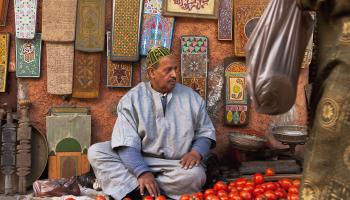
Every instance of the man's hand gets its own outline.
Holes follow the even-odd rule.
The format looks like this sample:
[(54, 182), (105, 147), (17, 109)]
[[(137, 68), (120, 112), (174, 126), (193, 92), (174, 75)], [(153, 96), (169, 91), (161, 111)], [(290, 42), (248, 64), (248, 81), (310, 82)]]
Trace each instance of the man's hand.
[(196, 151), (195, 150), (191, 150), (190, 152), (184, 155), (180, 161), (182, 168), (186, 169), (190, 169), (194, 167), (195, 166), (199, 166), (200, 163), (202, 158), (200, 154)]
[(140, 192), (143, 197), (145, 189), (146, 188), (149, 194), (154, 197), (160, 195), (160, 191), (157, 183), (152, 172), (145, 172), (137, 178), (139, 183), (140, 188)]

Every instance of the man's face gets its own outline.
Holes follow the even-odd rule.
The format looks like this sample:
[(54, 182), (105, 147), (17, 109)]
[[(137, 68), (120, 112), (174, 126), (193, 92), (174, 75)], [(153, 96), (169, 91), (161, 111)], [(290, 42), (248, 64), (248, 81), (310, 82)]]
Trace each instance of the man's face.
[(153, 89), (154, 89), (159, 92), (163, 93), (167, 93), (169, 92), (175, 87), (176, 83), (177, 69), (178, 69), (176, 60), (174, 56), (170, 55), (169, 56), (163, 57), (160, 60), (158, 64), (158, 68), (154, 69), (155, 68), (150, 68), (149, 71), (150, 79)]

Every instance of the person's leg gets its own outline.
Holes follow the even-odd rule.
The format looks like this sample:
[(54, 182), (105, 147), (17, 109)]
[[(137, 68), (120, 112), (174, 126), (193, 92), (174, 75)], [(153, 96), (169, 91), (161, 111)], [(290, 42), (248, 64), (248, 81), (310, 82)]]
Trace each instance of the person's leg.
[(154, 158), (145, 158), (145, 160), (156, 175), (156, 179), (162, 192), (169, 197), (173, 199), (179, 199), (182, 194), (190, 194), (201, 191), (203, 185), (205, 184), (206, 178), (205, 170), (202, 166), (194, 167), (191, 169), (186, 170), (182, 168), (178, 160), (169, 160)]
[(112, 149), (109, 141), (105, 142), (97, 143), (91, 146), (88, 151), (88, 158), (91, 165), (95, 173), (97, 179), (100, 181), (103, 192), (111, 196), (116, 200), (120, 200), (138, 187), (138, 182), (136, 177), (130, 173), (126, 167), (122, 163), (118, 154)]

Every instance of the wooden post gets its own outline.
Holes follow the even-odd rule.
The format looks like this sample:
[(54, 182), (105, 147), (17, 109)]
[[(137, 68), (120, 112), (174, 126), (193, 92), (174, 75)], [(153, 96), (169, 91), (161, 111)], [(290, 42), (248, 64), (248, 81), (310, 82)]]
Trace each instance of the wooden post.
[(12, 182), (12, 176), (15, 171), (15, 162), (16, 156), (15, 158), (16, 146), (16, 127), (13, 121), (12, 117), (11, 108), (6, 105), (7, 109), (7, 122), (2, 127), (2, 136), (1, 138), (2, 142), (1, 151), (2, 149), (1, 156), (1, 171), (5, 176), (5, 194), (11, 194), (13, 193)]
[(19, 125), (17, 135), (17, 142), (18, 140), (16, 159), (16, 167), (17, 171), (16, 173), (19, 177), (18, 188), (18, 192), (22, 194), (26, 194), (26, 176), (30, 173), (31, 165), (31, 141), (32, 129), (30, 125), (29, 118), (29, 110), (30, 104), (31, 104), (29, 100), (19, 100), (19, 110), (20, 114), (19, 119)]

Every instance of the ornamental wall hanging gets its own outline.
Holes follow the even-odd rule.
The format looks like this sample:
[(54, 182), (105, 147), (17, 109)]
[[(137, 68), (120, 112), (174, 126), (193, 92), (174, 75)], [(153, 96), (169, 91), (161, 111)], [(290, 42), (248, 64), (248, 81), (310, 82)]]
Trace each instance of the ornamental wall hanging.
[(234, 3), (234, 56), (245, 56), (244, 48), (253, 30), (257, 24), (264, 10), (267, 6), (269, 0), (235, 0)]
[(76, 14), (77, 6), (77, 0), (44, 0), (42, 4), (42, 40), (46, 41), (57, 42), (73, 42), (75, 39)]
[(225, 68), (225, 82), (226, 88), (225, 92), (226, 96), (225, 101), (225, 113), (224, 118), (225, 124), (235, 126), (244, 125), (248, 125), (249, 113), (250, 110), (249, 105), (248, 92), (246, 86), (246, 80), (247, 68), (245, 64), (244, 60), (235, 58), (226, 58), (224, 62)]
[(78, 0), (77, 16), (76, 27), (76, 32), (75, 49), (86, 52), (101, 52), (104, 50), (105, 28), (105, 0)]
[(129, 1), (121, 0), (113, 0), (113, 11), (112, 34), (112, 39), (111, 46), (110, 57), (112, 61), (139, 61), (139, 42), (141, 29), (141, 25), (143, 5), (143, 0), (127, 0)]
[(9, 50), (10, 37), (10, 33), (0, 33), (0, 92), (5, 92), (6, 90), (6, 84), (7, 74)]
[(221, 0), (219, 10), (218, 29), (218, 40), (232, 40), (233, 32), (233, 25), (232, 21), (233, 19), (233, 0)]
[(41, 45), (42, 47), (41, 34), (37, 33), (34, 39), (30, 40), (24, 39), (20, 39), (16, 38), (16, 77), (27, 77), (38, 78), (40, 77), (41, 59)]
[(99, 95), (100, 76), (101, 64), (101, 52), (94, 53), (82, 52), (77, 50), (75, 51), (74, 60), (73, 85), (72, 97), (79, 98), (97, 98)]
[(201, 18), (216, 19), (218, 18), (218, 14), (219, 0), (196, 0), (192, 1), (184, 0), (164, 0), (163, 3), (163, 8), (162, 12), (164, 16), (190, 17), (197, 18)]
[(6, 26), (7, 16), (8, 9), (9, 5), (9, 0), (1, 0), (0, 3), (0, 26)]
[(132, 63), (130, 62), (113, 62), (110, 57), (111, 41), (111, 33), (109, 30), (107, 33), (107, 84), (106, 82), (107, 87), (115, 88), (122, 87), (132, 87), (132, 80), (133, 70)]
[(208, 48), (208, 38), (204, 36), (181, 36), (181, 68), (182, 84), (192, 88), (194, 91), (198, 92), (201, 97), (206, 101), (207, 93), (207, 66), (208, 58), (207, 60)]

